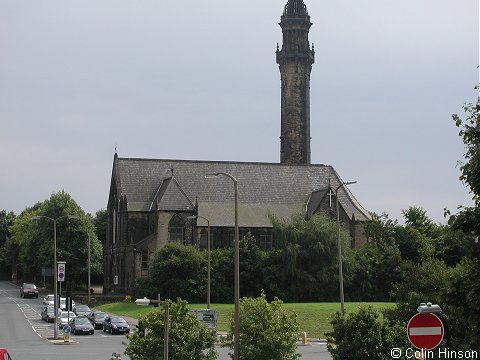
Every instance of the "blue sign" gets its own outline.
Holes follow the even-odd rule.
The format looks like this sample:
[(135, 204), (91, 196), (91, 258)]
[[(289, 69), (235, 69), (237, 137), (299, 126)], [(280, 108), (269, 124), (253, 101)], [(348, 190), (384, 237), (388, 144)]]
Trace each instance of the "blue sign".
[(67, 334), (71, 332), (71, 330), (70, 326), (66, 325), (63, 327), (63, 331), (66, 335)]

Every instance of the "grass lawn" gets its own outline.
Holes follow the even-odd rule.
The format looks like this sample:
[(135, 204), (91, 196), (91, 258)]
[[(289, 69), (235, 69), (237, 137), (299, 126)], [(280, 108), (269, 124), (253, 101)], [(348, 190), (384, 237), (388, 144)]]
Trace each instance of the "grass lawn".
[[(307, 332), (307, 337), (318, 338), (325, 338), (325, 333), (331, 330), (330, 321), (335, 312), (340, 311), (340, 303), (284, 303), (284, 309), (297, 313), (297, 319), (300, 325), (300, 332)], [(96, 308), (107, 312), (136, 318), (153, 310), (159, 309), (152, 306), (138, 306), (133, 303), (113, 303), (99, 306)], [(230, 314), (233, 312), (233, 304), (212, 304), (210, 307), (218, 312), (218, 316), (217, 331), (227, 331)], [(377, 303), (355, 302), (346, 302), (345, 307), (346, 313), (352, 312), (356, 312), (361, 305), (370, 305), (377, 310), (393, 307), (395, 303)], [(190, 309), (202, 309), (206, 308), (206, 304), (189, 304)]]

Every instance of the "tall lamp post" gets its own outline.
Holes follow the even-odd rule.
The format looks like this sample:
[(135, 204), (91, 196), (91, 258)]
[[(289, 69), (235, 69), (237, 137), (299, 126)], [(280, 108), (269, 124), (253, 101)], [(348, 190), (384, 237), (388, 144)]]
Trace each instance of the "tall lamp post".
[(346, 185), (356, 184), (356, 180), (351, 182), (343, 182), (339, 185), (337, 187), (335, 191), (336, 203), (337, 227), (338, 232), (337, 235), (338, 260), (339, 266), (339, 285), (340, 291), (341, 313), (343, 317), (345, 313), (344, 296), (343, 271), (342, 258), (342, 254), (340, 234), (339, 206), (338, 193), (339, 189)]
[[(54, 238), (54, 258), (53, 256), (54, 264), (53, 263), (54, 271), (54, 326), (54, 338), (57, 339), (57, 321), (58, 317), (57, 290), (57, 271), (56, 266), (57, 268), (57, 253), (56, 246), (57, 242), (56, 237), (56, 228), (57, 220), (64, 216), (54, 219), (47, 216), (34, 216), (29, 219), (34, 220), (46, 219), (53, 222)], [(74, 219), (79, 218), (76, 216), (66, 216), (70, 219)]]
[(237, 179), (228, 173), (220, 172), (215, 172), (207, 175), (219, 176), (220, 174), (229, 178), (233, 181), (234, 185), (234, 201), (235, 207), (234, 211), (235, 215), (235, 260), (234, 271), (235, 275), (234, 282), (234, 327), (234, 360), (239, 360), (240, 334), (240, 307), (239, 300), (240, 296), (239, 277), (239, 238), (238, 215), (238, 183)]
[(207, 254), (208, 252), (207, 259), (208, 257), (207, 266), (207, 309), (210, 309), (211, 287), (211, 240), (210, 223), (208, 219), (204, 217), (199, 215), (198, 215), (187, 217), (190, 219), (195, 219), (200, 218), (206, 221), (207, 223)]

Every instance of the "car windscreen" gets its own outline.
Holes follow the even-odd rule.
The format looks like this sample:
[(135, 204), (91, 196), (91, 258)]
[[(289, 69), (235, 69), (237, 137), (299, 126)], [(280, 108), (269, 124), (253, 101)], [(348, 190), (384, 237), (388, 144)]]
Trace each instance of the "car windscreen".
[(106, 317), (106, 313), (95, 313), (94, 316), (96, 319), (102, 319)]
[(37, 287), (33, 284), (24, 284), (23, 287), (25, 289), (34, 289)]
[(126, 322), (123, 318), (119, 317), (112, 317), (111, 320), (112, 323), (126, 323)]
[(82, 318), (76, 318), (75, 320), (75, 324), (80, 325), (90, 324), (90, 321), (86, 318), (80, 317)]

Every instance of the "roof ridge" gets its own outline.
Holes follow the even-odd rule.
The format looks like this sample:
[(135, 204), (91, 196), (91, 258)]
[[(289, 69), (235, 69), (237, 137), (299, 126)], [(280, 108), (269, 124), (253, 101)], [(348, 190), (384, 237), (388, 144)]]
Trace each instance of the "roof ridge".
[(118, 157), (118, 161), (144, 161), (163, 162), (167, 161), (171, 162), (194, 163), (208, 163), (215, 164), (213, 163), (224, 164), (231, 164), (266, 165), (278, 166), (295, 167), (332, 167), (332, 165), (322, 164), (287, 164), (268, 162), (252, 161), (254, 162), (242, 161), (237, 161), (215, 160), (206, 160), (184, 159), (176, 159), (156, 158), (142, 158), (122, 157)]

